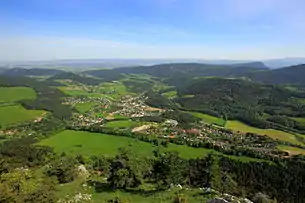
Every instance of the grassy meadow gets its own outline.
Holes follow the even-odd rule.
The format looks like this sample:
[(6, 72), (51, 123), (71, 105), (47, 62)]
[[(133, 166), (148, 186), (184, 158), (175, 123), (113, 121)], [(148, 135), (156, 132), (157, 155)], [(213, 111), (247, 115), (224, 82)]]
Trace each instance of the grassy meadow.
[(3, 127), (9, 126), (9, 125), (21, 123), (26, 121), (33, 120), (41, 116), (46, 112), (42, 110), (28, 110), (23, 107), (20, 105), (14, 105), (12, 106), (6, 106), (0, 107), (0, 125)]
[(297, 144), (304, 145), (300, 142), (299, 142), (293, 134), (277, 130), (273, 129), (262, 129), (250, 126), (243, 123), (239, 121), (235, 121), (231, 120), (233, 121), (227, 121), (225, 128), (231, 129), (235, 131), (239, 131), (245, 133), (250, 132), (248, 133), (253, 133), (261, 135), (265, 135), (274, 139), (276, 139), (289, 142), (295, 144)]
[(210, 115), (197, 112), (187, 112), (194, 116), (201, 119), (205, 122), (209, 124), (213, 124), (223, 127), (225, 126), (226, 122), (224, 119), (213, 116)]
[(169, 99), (171, 99), (177, 97), (177, 91), (168, 91), (170, 92), (166, 92), (162, 94), (164, 96)]
[(91, 109), (97, 104), (93, 102), (88, 102), (86, 103), (79, 103), (74, 106), (77, 111), (81, 113), (85, 113), (89, 111)]
[[(73, 155), (81, 154), (85, 156), (99, 155), (103, 154), (107, 156), (115, 156), (118, 149), (124, 147), (129, 149), (133, 152), (141, 156), (153, 156), (153, 151), (158, 147), (149, 143), (140, 141), (133, 138), (110, 135), (103, 134), (97, 133), (93, 133), (82, 131), (75, 131), (67, 130), (59, 133), (41, 141), (39, 144), (41, 145), (53, 147), (55, 151), (59, 153), (64, 152), (68, 154)], [(183, 145), (178, 145), (169, 143), (167, 150), (171, 151), (175, 151), (179, 152), (180, 156), (187, 159), (192, 158), (200, 158), (205, 156), (210, 153), (222, 154), (214, 150), (202, 148), (194, 148)], [(242, 161), (248, 162), (249, 161), (263, 161), (261, 160), (247, 157), (239, 156), (228, 156), (228, 157)], [(165, 149), (164, 147), (160, 147), (160, 149)]]
[(303, 126), (305, 126), (305, 118), (303, 118), (297, 117), (299, 118), (295, 117), (293, 118), (292, 119), (298, 122)]
[(118, 121), (114, 121), (106, 123), (105, 127), (112, 128), (120, 128), (135, 127), (139, 125), (139, 123), (133, 121), (127, 120), (120, 120)]
[(289, 155), (296, 155), (300, 154), (305, 155), (305, 150), (303, 149), (298, 148), (289, 146), (281, 145), (282, 146), (278, 146), (278, 150), (279, 149), (283, 151), (285, 151), (289, 153)]
[(73, 131), (67, 130), (55, 135), (51, 137), (41, 141), (40, 144), (43, 145), (54, 147), (55, 152), (64, 152), (72, 155), (81, 154), (87, 156), (95, 155), (99, 155), (103, 154), (109, 156), (114, 156), (117, 154), (117, 150), (122, 147), (130, 148), (130, 150), (136, 153), (144, 156), (148, 156), (152, 155), (153, 147), (148, 143), (142, 142), (131, 138), (125, 137), (121, 137), (103, 134), (86, 132), (82, 131)]
[(103, 82), (105, 83), (101, 83), (98, 87), (97, 86), (94, 92), (89, 92), (85, 90), (82, 86), (74, 85), (65, 86), (59, 87), (58, 88), (66, 94), (70, 96), (79, 96), (98, 97), (102, 97), (104, 96), (111, 100), (115, 100), (128, 93), (125, 86), (120, 82)]
[(24, 87), (0, 87), (0, 102), (13, 102), (23, 100), (29, 100), (34, 99), (36, 98), (36, 94), (35, 92), (32, 88)]

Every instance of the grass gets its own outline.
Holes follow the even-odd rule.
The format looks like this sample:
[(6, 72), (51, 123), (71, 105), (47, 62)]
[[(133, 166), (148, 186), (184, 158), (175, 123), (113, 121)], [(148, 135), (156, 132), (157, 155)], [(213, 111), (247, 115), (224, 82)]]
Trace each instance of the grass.
[(13, 124), (16, 124), (31, 120), (33, 120), (38, 117), (43, 116), (41, 115), (45, 113), (45, 111), (39, 110), (27, 110), (23, 107), (20, 105), (15, 105), (11, 106), (8, 106), (0, 107), (0, 124), (2, 127), (6, 127)]
[(248, 133), (253, 133), (261, 135), (265, 135), (271, 138), (289, 142), (294, 144), (298, 144), (303, 145), (303, 143), (299, 142), (294, 135), (289, 133), (277, 130), (271, 129), (262, 129), (250, 126), (243, 123), (239, 121), (227, 121), (225, 128), (226, 126), (226, 128), (245, 133), (250, 132)]
[(303, 118), (297, 117), (299, 118), (295, 117), (293, 118), (292, 119), (298, 122), (303, 126), (305, 126), (305, 118)]
[(213, 124), (223, 127), (225, 126), (226, 122), (224, 119), (213, 116), (206, 114), (195, 112), (187, 112), (190, 113), (192, 115), (201, 119), (205, 122), (211, 124)]
[(105, 83), (101, 83), (97, 88), (95, 92), (88, 92), (81, 87), (82, 86), (73, 85), (58, 87), (58, 88), (66, 94), (70, 96), (79, 96), (98, 97), (106, 97), (111, 99), (109, 100), (114, 100), (119, 98), (123, 95), (128, 94), (128, 93), (125, 86), (120, 82), (103, 82)]
[(35, 92), (32, 88), (24, 87), (0, 87), (0, 102), (11, 102), (23, 100), (31, 100), (36, 98), (36, 94)]
[(164, 96), (169, 99), (171, 99), (177, 97), (177, 91), (168, 91), (170, 92), (166, 92), (162, 94)]
[(97, 104), (93, 102), (88, 102), (86, 103), (79, 103), (74, 106), (78, 112), (82, 113), (86, 113), (87, 112), (93, 107)]
[(84, 131), (73, 131), (67, 130), (55, 135), (51, 137), (41, 141), (40, 144), (43, 145), (54, 147), (55, 152), (64, 152), (68, 154), (74, 155), (81, 154), (86, 156), (97, 155), (103, 154), (109, 156), (115, 156), (118, 149), (123, 147), (130, 148), (134, 152), (140, 155), (147, 156), (152, 155), (153, 148), (151, 144), (144, 142), (138, 141), (134, 139), (126, 137), (121, 137), (103, 134), (86, 132)]
[(106, 203), (111, 201), (118, 197), (122, 202), (143, 203), (159, 203), (161, 202), (166, 203), (172, 203), (177, 193), (183, 194), (183, 195), (189, 202), (196, 203), (201, 203), (213, 198), (213, 195), (207, 194), (202, 194), (202, 191), (198, 189), (194, 189), (182, 190), (175, 188), (170, 189), (172, 190), (157, 191), (154, 185), (146, 183), (144, 183), (138, 188), (127, 190), (119, 190), (113, 191), (108, 189), (106, 185), (104, 185), (105, 181), (98, 177), (92, 177), (93, 180), (100, 182), (101, 183), (95, 187), (85, 188), (83, 186), (84, 181), (80, 178), (70, 183), (64, 184), (57, 186), (57, 190), (56, 195), (59, 198), (64, 198), (68, 195), (73, 196), (76, 194), (81, 193), (92, 194), (92, 203)]
[(234, 156), (226, 155), (212, 149), (200, 148), (195, 148), (189, 147), (185, 145), (181, 145), (171, 144), (171, 142), (168, 146), (168, 150), (171, 151), (175, 151), (179, 152), (180, 156), (181, 157), (187, 159), (192, 159), (201, 158), (207, 155), (212, 153), (217, 155), (221, 155), (237, 160), (244, 162), (248, 162), (252, 161), (257, 162), (263, 161), (261, 159), (257, 159), (249, 157), (243, 156)]
[(277, 149), (283, 150), (281, 151), (285, 151), (289, 153), (289, 155), (296, 155), (300, 154), (305, 155), (305, 150), (300, 148), (293, 147), (289, 146), (281, 145), (277, 147), (279, 148)]
[[(93, 133), (82, 131), (73, 131), (67, 130), (59, 133), (49, 138), (43, 140), (38, 144), (42, 145), (49, 146), (54, 148), (55, 152), (59, 153), (64, 152), (68, 154), (73, 155), (81, 154), (85, 156), (98, 155), (103, 154), (107, 156), (115, 156), (118, 149), (123, 147), (128, 148), (133, 152), (141, 156), (153, 156), (153, 152), (157, 147), (149, 143), (140, 141), (133, 138), (123, 137), (103, 134), (97, 133)], [(199, 148), (194, 148), (183, 145), (176, 145), (171, 143), (167, 146), (169, 151), (175, 151), (179, 152), (180, 156), (187, 159), (192, 158), (201, 158), (205, 156), (210, 153), (221, 154), (221, 153), (211, 149)], [(242, 161), (248, 162), (249, 161), (261, 161), (263, 160), (246, 157), (238, 156), (231, 156), (225, 155), (225, 156)], [(166, 150), (162, 146), (161, 149)]]
[(122, 120), (118, 121), (114, 121), (106, 123), (105, 127), (114, 128), (119, 128), (134, 127), (140, 124), (138, 123), (133, 121), (127, 120)]

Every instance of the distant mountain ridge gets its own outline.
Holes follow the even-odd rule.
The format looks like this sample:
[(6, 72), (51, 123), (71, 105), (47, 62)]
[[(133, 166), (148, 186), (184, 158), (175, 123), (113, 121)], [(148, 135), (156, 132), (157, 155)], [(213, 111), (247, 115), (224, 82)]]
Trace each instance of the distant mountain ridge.
[(246, 63), (252, 63), (261, 62), (265, 64), (265, 66), (269, 67), (273, 69), (302, 64), (305, 64), (305, 57), (288, 57), (286, 58), (282, 58), (254, 60), (241, 60), (219, 59), (157, 59), (123, 59), (117, 58), (93, 59), (67, 59), (59, 60), (37, 61), (30, 61), (10, 62), (0, 61), (0, 66), (11, 67), (17, 66), (25, 68), (26, 67), (39, 68), (44, 67), (48, 68), (65, 67), (75, 68), (76, 70), (80, 69), (89, 68), (116, 68), (120, 67), (141, 66), (150, 66), (159, 64), (170, 63), (201, 63), (215, 65), (230, 65)]
[(84, 71), (83, 73), (93, 76), (106, 79), (115, 80), (120, 79), (122, 74), (145, 74), (157, 77), (170, 78), (182, 75), (190, 77), (210, 76), (227, 77), (239, 77), (252, 72), (258, 71), (269, 70), (263, 63), (247, 63), (231, 65), (216, 65), (196, 63), (167, 63), (165, 64), (161, 64), (150, 66), (140, 66), (102, 70), (94, 70)]
[(273, 70), (256, 72), (250, 73), (249, 72), (248, 77), (255, 81), (268, 84), (286, 84), (301, 85), (305, 85), (305, 64), (300, 64), (302, 65), (291, 66), (283, 68)]
[(66, 72), (61, 70), (55, 69), (51, 69), (33, 68), (29, 69), (25, 68), (14, 68), (10, 69), (0, 69), (0, 74), (8, 76), (50, 76), (58, 74), (64, 73)]

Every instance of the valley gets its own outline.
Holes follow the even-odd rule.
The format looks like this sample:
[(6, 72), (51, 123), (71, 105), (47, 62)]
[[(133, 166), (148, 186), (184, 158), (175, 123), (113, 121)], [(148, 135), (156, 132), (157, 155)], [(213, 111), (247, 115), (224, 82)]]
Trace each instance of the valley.
[[(248, 178), (256, 181), (255, 177), (250, 177), (237, 169), (250, 170), (255, 169), (254, 176), (265, 174), (271, 178), (280, 174), (284, 171), (292, 177), (300, 176), (294, 164), (301, 164), (305, 150), (305, 131), (304, 127), (305, 113), (305, 92), (300, 89), (296, 90), (279, 85), (262, 84), (244, 78), (246, 73), (235, 72), (238, 67), (218, 67), (196, 64), (174, 64), (161, 66), (124, 68), (120, 74), (117, 69), (107, 69), (87, 71), (80, 73), (62, 73), (42, 78), (38, 75), (29, 77), (20, 75), (16, 78), (3, 74), (0, 78), (0, 153), (4, 161), (0, 168), (14, 170), (16, 166), (29, 168), (37, 177), (57, 177), (53, 198), (64, 200), (67, 195), (86, 194), (95, 202), (104, 201), (113, 201), (117, 198), (131, 202), (160, 202), (162, 198), (167, 201), (181, 194), (197, 203), (215, 196), (223, 196), (222, 190), (232, 195), (240, 196)], [(287, 194), (294, 194), (289, 189), (286, 195), (275, 191), (268, 193), (268, 189), (278, 187), (278, 184), (257, 180), (266, 187), (263, 191), (274, 198), (287, 202)], [(86, 178), (75, 174), (73, 167), (81, 165), (91, 174)], [(255, 183), (246, 190), (247, 198), (252, 198), (257, 191)], [(203, 191), (202, 187), (215, 189), (214, 193)], [(18, 149), (26, 149), (32, 153), (26, 154)], [(230, 181), (216, 178), (225, 175)], [(187, 74), (177, 74), (184, 71), (188, 68)], [(277, 171), (273, 175), (267, 171)], [(11, 157), (16, 158), (17, 162), (12, 161)], [(172, 184), (180, 185), (177, 189)], [(33, 68), (31, 74), (36, 74)], [(209, 180), (210, 175), (215, 179)], [(171, 192), (164, 192), (170, 188)]]

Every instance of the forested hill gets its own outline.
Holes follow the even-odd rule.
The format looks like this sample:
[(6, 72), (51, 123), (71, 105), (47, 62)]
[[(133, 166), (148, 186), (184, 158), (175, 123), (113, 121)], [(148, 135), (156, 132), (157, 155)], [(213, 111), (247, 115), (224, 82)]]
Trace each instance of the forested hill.
[(97, 77), (113, 80), (122, 78), (122, 74), (145, 74), (157, 77), (168, 78), (172, 78), (178, 76), (182, 74), (192, 77), (203, 76), (208, 76), (231, 77), (236, 77), (245, 75), (245, 74), (260, 70), (267, 70), (269, 69), (260, 63), (238, 64), (232, 65), (215, 65), (195, 63), (176, 63), (174, 64), (163, 64), (151, 66), (143, 66), (120, 68), (115, 69), (93, 70), (87, 71), (83, 72), (83, 73)]
[(10, 76), (50, 76), (62, 73), (66, 72), (65, 71), (54, 69), (43, 69), (35, 68), (31, 69), (21, 68), (14, 68), (10, 69), (1, 69), (0, 72), (1, 75)]
[(263, 128), (269, 128), (272, 123), (276, 123), (280, 125), (287, 126), (287, 122), (291, 122), (291, 127), (300, 129), (293, 121), (286, 116), (297, 117), (301, 117), (305, 116), (305, 105), (299, 103), (297, 100), (305, 97), (304, 93), (294, 92), (278, 86), (270, 85), (264, 85), (243, 80), (218, 78), (200, 78), (193, 80), (187, 84), (177, 87), (178, 91), (178, 95), (175, 101), (185, 110), (199, 111), (217, 116), (222, 116), (228, 119), (234, 119), (239, 120), (251, 125)]
[(305, 64), (300, 64), (302, 65), (291, 66), (274, 70), (264, 71), (257, 72), (248, 74), (248, 77), (255, 81), (256, 81), (268, 84), (286, 84), (301, 85), (305, 85)]
[(77, 74), (70, 72), (62, 72), (64, 73), (57, 74), (47, 79), (47, 81), (52, 81), (60, 79), (67, 79), (72, 80), (76, 82), (82, 83), (88, 85), (97, 85), (104, 81), (100, 80), (102, 79), (98, 79), (90, 77), (82, 76), (84, 75)]

